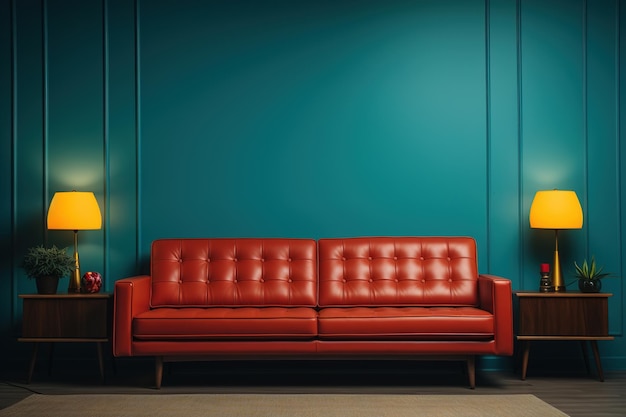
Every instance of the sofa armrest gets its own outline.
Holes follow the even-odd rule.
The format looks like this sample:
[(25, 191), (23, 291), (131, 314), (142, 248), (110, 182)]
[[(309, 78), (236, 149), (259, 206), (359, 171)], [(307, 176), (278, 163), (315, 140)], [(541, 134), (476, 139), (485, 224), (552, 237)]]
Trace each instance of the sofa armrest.
[(114, 291), (113, 343), (113, 350), (114, 356), (132, 356), (132, 339), (133, 341), (132, 326), (133, 318), (138, 314), (150, 309), (151, 276), (143, 275), (123, 279), (116, 281)]
[(494, 326), (495, 354), (502, 355), (513, 355), (513, 306), (511, 284), (510, 280), (500, 277), (492, 275), (481, 274), (478, 279), (480, 303), (479, 307), (494, 314)]

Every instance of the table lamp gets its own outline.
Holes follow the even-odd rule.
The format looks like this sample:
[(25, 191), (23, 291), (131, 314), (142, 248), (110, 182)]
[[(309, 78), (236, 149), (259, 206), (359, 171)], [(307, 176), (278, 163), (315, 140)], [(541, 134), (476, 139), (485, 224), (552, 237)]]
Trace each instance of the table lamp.
[(68, 289), (68, 293), (76, 293), (81, 291), (81, 279), (78, 249), (78, 230), (96, 230), (101, 228), (102, 224), (102, 219), (100, 210), (97, 201), (93, 192), (82, 192), (73, 191), (69, 192), (58, 192), (54, 194), (48, 211), (47, 222), (48, 229), (55, 230), (74, 230), (74, 252), (75, 268), (70, 279)]
[(561, 273), (558, 248), (558, 231), (562, 229), (578, 229), (582, 228), (583, 222), (583, 215), (581, 206), (578, 197), (574, 191), (561, 190), (553, 190), (537, 191), (532, 202), (530, 210), (530, 227), (540, 229), (555, 229), (555, 246), (552, 284), (555, 292), (563, 292), (566, 290)]

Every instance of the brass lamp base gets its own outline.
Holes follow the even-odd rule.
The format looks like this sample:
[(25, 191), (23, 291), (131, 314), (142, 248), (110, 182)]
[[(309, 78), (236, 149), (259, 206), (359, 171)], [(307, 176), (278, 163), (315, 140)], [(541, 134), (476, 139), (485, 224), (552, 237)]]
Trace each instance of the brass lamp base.
[(555, 292), (565, 292), (566, 290), (561, 273), (559, 255), (558, 250), (555, 250), (554, 255), (554, 259), (552, 285)]
[(81, 278), (79, 268), (78, 270), (78, 266), (72, 273), (69, 280), (68, 293), (80, 293), (81, 291)]
[(68, 293), (81, 293), (81, 279), (79, 259), (78, 250), (78, 240), (77, 238), (78, 232), (76, 229), (74, 232), (74, 254), (75, 268), (71, 275), (69, 279)]

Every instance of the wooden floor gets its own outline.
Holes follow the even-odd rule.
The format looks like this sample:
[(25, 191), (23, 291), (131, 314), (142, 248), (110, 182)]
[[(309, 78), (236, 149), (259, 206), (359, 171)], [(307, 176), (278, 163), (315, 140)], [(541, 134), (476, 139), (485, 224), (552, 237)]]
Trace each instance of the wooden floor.
[(206, 363), (176, 363), (167, 368), (163, 378), (163, 388), (155, 390), (152, 362), (139, 363), (119, 360), (107, 365), (107, 377), (104, 385), (100, 382), (97, 369), (93, 364), (66, 369), (57, 364), (49, 376), (45, 366), (38, 365), (31, 383), (26, 385), (26, 371), (4, 372), (0, 381), (0, 408), (6, 407), (33, 393), (50, 394), (114, 393), (159, 395), (164, 394), (199, 393), (334, 393), (445, 394), (487, 395), (500, 394), (532, 394), (572, 417), (592, 417), (626, 416), (626, 372), (605, 372), (605, 382), (598, 381), (595, 376), (584, 373), (565, 375), (538, 374), (537, 370), (530, 370), (526, 380), (521, 382), (519, 373), (478, 371), (476, 390), (470, 390), (461, 365), (440, 363), (429, 365), (419, 362), (286, 362), (228, 362)]

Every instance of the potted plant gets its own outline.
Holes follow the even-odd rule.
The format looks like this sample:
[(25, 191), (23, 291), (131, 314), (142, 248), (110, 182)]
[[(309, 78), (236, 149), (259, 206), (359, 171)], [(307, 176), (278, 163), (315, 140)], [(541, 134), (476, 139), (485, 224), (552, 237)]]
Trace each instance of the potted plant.
[(595, 258), (592, 256), (590, 264), (585, 259), (580, 267), (575, 261), (574, 264), (576, 271), (575, 275), (578, 279), (578, 286), (581, 292), (599, 292), (601, 288), (603, 278), (610, 276), (610, 273), (603, 272), (603, 267), (597, 267)]
[(29, 278), (34, 278), (36, 281), (38, 293), (43, 294), (56, 294), (59, 279), (68, 275), (75, 269), (75, 262), (72, 256), (68, 255), (66, 248), (59, 248), (53, 245), (51, 248), (40, 246), (29, 248), (23, 260), (22, 266)]

